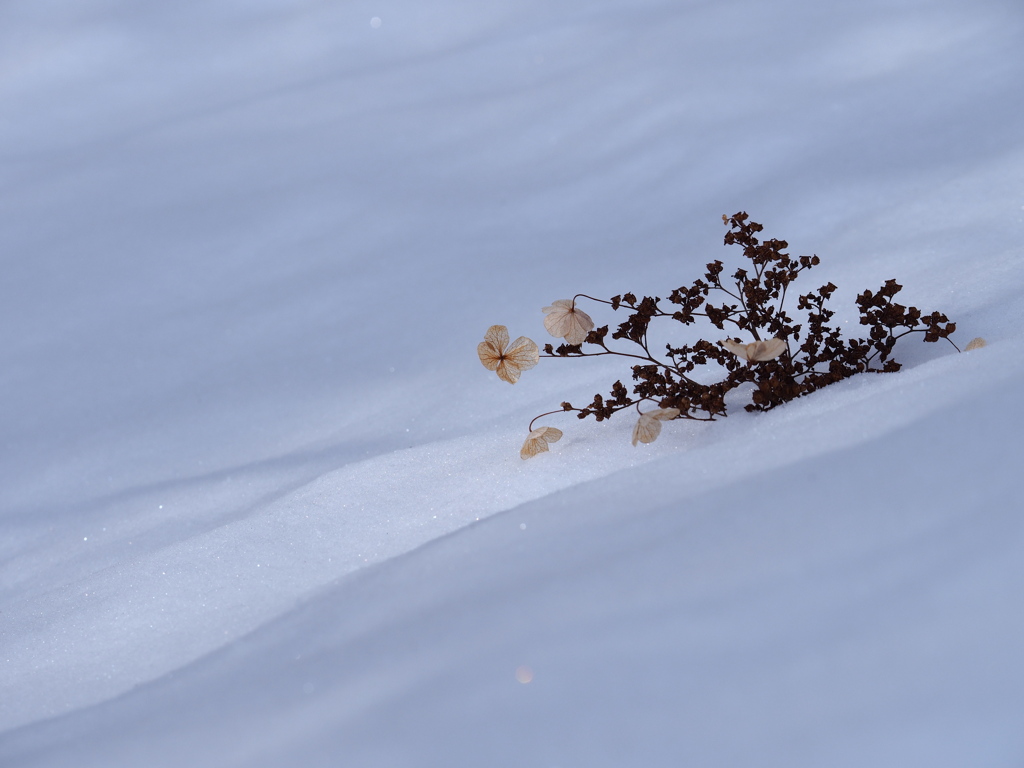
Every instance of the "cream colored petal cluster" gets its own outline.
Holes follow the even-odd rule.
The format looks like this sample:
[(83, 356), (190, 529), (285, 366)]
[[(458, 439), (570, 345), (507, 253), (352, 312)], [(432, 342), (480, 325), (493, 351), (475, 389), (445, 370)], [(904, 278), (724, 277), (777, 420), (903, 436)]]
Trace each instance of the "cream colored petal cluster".
[(510, 344), (507, 327), (500, 325), (494, 325), (489, 328), (485, 335), (485, 340), (478, 345), (478, 355), (485, 368), (496, 372), (499, 378), (511, 384), (517, 383), (522, 371), (532, 368), (539, 363), (539, 349), (535, 342), (525, 337), (519, 337)]
[(558, 300), (542, 310), (546, 315), (544, 323), (546, 329), (553, 337), (564, 338), (570, 345), (578, 345), (583, 343), (589, 332), (595, 325), (590, 316), (575, 306), (574, 301), (570, 300)]
[(676, 418), (680, 413), (679, 409), (673, 408), (661, 408), (641, 414), (633, 430), (632, 441), (634, 447), (639, 442), (647, 444), (655, 441), (662, 431), (662, 422)]
[(778, 338), (771, 339), (744, 344), (728, 339), (718, 343), (739, 358), (752, 362), (760, 362), (774, 359), (781, 355), (786, 349), (786, 342)]
[(523, 460), (533, 457), (539, 453), (548, 451), (550, 443), (557, 442), (563, 435), (562, 431), (552, 427), (544, 426), (536, 429), (531, 432), (522, 447), (520, 455)]

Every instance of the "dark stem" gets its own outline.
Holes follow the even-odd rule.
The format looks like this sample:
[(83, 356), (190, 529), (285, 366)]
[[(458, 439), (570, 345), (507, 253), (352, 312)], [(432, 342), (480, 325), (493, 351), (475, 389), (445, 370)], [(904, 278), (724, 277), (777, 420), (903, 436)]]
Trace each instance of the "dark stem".
[(565, 413), (575, 411), (580, 411), (583, 409), (576, 408), (566, 409), (562, 408), (557, 410), (540, 414), (532, 419), (528, 427), (528, 432), (532, 432), (535, 421), (546, 416), (561, 413)]

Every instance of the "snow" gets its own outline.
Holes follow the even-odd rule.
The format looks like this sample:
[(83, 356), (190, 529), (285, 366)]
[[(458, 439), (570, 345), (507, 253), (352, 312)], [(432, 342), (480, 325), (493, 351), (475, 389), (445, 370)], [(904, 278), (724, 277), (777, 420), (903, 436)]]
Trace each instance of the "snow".
[[(9, 0), (0, 7), (0, 413), (0, 766), (546, 765), (1013, 766), (1023, 761), (1024, 534), (1016, 482), (1022, 451), (1024, 163), (1023, 8), (1011, 1), (908, 0), (894, 3), (592, 1), (557, 3), (280, 0), (142, 5), (121, 0)], [(566, 400), (585, 401), (628, 372), (612, 360), (542, 361), (512, 388), (479, 366), (474, 347), (496, 322), (545, 344), (541, 307), (574, 294), (664, 293), (697, 277), (708, 260), (737, 258), (722, 242), (721, 214), (742, 210), (821, 263), (805, 280), (837, 283), (836, 318), (855, 325), (854, 294), (896, 277), (908, 302), (956, 320), (958, 344), (983, 335), (990, 346), (960, 355), (950, 345), (900, 344), (901, 373), (852, 379), (763, 415), (741, 411), (716, 424), (666, 424), (657, 443), (632, 447), (627, 416), (601, 424), (549, 417), (566, 437), (529, 463), (517, 456), (530, 419)]]

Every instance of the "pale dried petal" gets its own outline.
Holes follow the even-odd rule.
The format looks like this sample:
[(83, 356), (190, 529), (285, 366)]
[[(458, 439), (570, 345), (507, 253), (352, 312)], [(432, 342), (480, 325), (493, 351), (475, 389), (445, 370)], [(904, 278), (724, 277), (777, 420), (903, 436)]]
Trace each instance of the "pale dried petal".
[(535, 431), (539, 431), (548, 443), (553, 443), (559, 441), (563, 435), (562, 431), (553, 427), (542, 427)]
[(662, 429), (662, 421), (643, 413), (639, 418), (634, 428), (632, 436), (632, 445), (635, 446), (640, 442), (647, 444), (655, 441), (659, 435)]
[(531, 436), (527, 438), (522, 447), (520, 453), (521, 459), (525, 460), (531, 458), (539, 453), (544, 452), (549, 450), (547, 442)]
[(565, 340), (570, 344), (575, 345), (582, 344), (587, 338), (591, 330), (595, 327), (595, 323), (586, 313), (578, 309), (571, 313), (573, 325), (570, 332), (564, 335)]
[(502, 325), (491, 325), (485, 334), (485, 341), (491, 344), (497, 350), (499, 354), (503, 352), (509, 343), (509, 334), (506, 326)]
[(978, 337), (971, 340), (965, 347), (965, 351), (969, 351), (985, 347), (987, 343), (984, 338)]
[(676, 408), (659, 408), (642, 414), (634, 428), (632, 438), (632, 443), (635, 447), (638, 442), (649, 443), (654, 442), (660, 434), (662, 427), (662, 422), (676, 418), (681, 412)]
[(538, 454), (549, 450), (549, 444), (558, 441), (563, 435), (562, 431), (556, 428), (544, 426), (532, 431), (524, 443), (520, 454), (522, 459), (528, 459)]
[(537, 365), (539, 361), (539, 349), (536, 343), (532, 340), (526, 337), (520, 336), (509, 347), (505, 353), (506, 360), (525, 370), (531, 369)]
[(521, 369), (513, 364), (510, 364), (508, 360), (502, 359), (498, 365), (496, 371), (499, 378), (511, 384), (515, 384), (519, 379), (521, 375)]
[(781, 355), (786, 349), (786, 342), (778, 338), (772, 338), (764, 341), (756, 341), (747, 345), (748, 350), (747, 355), (748, 360), (755, 362), (766, 361), (774, 359)]
[(501, 360), (501, 356), (490, 343), (485, 341), (478, 344), (478, 355), (481, 362), (487, 370), (493, 371), (497, 369)]
[(499, 325), (489, 327), (485, 335), (485, 340), (478, 345), (478, 357), (486, 369), (493, 371), (497, 369), (502, 360), (504, 349), (509, 339), (507, 327)]
[(568, 331), (568, 314), (573, 306), (572, 300), (557, 300), (549, 306), (541, 308), (546, 316), (544, 320), (545, 327), (551, 335), (560, 338)]
[(773, 338), (768, 340), (756, 341), (749, 344), (744, 344), (728, 339), (718, 342), (722, 346), (735, 355), (750, 362), (760, 362), (769, 360), (779, 357), (786, 349), (786, 343), (783, 339)]
[(746, 354), (746, 345), (736, 342), (731, 339), (725, 339), (727, 340), (720, 341), (719, 344), (738, 357), (743, 359), (747, 359)]
[(513, 384), (517, 382), (520, 377), (522, 370), (531, 369), (539, 363), (539, 350), (535, 342), (525, 337), (518, 337), (503, 355), (501, 361), (497, 367), (497, 375), (503, 380)]
[(557, 300), (551, 305), (542, 309), (546, 314), (544, 322), (546, 330), (553, 336), (565, 339), (569, 344), (578, 345), (584, 342), (590, 330), (594, 329), (594, 323), (588, 314), (577, 308), (572, 300)]
[(666, 421), (674, 419), (680, 414), (680, 410), (676, 408), (658, 408), (658, 409), (648, 412), (645, 415), (660, 421)]

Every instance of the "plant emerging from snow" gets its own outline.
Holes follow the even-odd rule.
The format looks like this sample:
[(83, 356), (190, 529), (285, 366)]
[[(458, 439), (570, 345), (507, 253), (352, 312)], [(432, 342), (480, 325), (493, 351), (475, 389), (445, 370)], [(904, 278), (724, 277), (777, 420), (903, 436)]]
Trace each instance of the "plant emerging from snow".
[[(532, 428), (538, 418), (561, 412), (576, 412), (579, 418), (609, 419), (616, 412), (633, 407), (639, 415), (632, 437), (633, 444), (654, 442), (666, 421), (680, 419), (711, 421), (727, 414), (726, 395), (745, 384), (753, 389), (747, 411), (765, 411), (861, 372), (897, 372), (902, 366), (891, 357), (898, 339), (919, 332), (927, 343), (949, 338), (957, 327), (941, 312), (928, 314), (892, 301), (902, 287), (891, 279), (876, 291), (865, 290), (856, 300), (866, 338), (845, 338), (829, 322), (835, 313), (824, 306), (837, 289), (831, 282), (796, 299), (805, 321), (797, 324), (784, 307), (791, 285), (801, 273), (821, 263), (817, 256), (790, 257), (786, 240), (759, 240), (757, 234), (764, 228), (742, 212), (722, 218), (729, 228), (724, 244), (740, 246), (749, 265), (723, 280), (724, 264), (717, 260), (707, 264), (704, 278), (672, 291), (666, 299), (627, 293), (604, 300), (580, 294), (544, 307), (546, 330), (564, 342), (557, 347), (547, 343), (542, 356), (533, 340), (520, 336), (510, 345), (506, 327), (492, 326), (477, 351), (484, 366), (509, 383), (518, 381), (521, 371), (536, 366), (540, 357), (571, 358), (617, 355), (632, 361), (632, 390), (616, 380), (607, 396), (595, 395), (591, 403), (581, 408), (564, 401), (560, 409), (536, 416), (520, 455), (525, 459), (548, 450), (548, 444), (561, 438), (563, 432), (551, 427)], [(651, 322), (668, 318), (688, 327), (702, 322), (731, 335), (716, 343), (700, 338), (691, 344), (665, 344), (664, 352), (655, 354), (648, 336)], [(576, 304), (582, 298), (629, 313), (613, 332), (607, 324), (600, 327)], [(708, 375), (694, 376), (698, 368), (718, 372), (718, 379), (708, 382)], [(640, 411), (641, 404), (654, 405), (654, 410)]]

